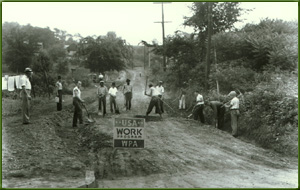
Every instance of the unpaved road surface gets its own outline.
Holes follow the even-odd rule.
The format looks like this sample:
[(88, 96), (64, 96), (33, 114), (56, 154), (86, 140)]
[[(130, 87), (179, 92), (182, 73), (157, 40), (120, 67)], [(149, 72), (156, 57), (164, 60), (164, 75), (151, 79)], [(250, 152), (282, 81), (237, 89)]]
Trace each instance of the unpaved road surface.
[[(53, 104), (52, 107), (46, 107), (34, 112), (37, 116), (35, 122), (45, 122), (40, 124), (34, 124), (25, 127), (35, 128), (34, 132), (19, 125), (21, 120), (15, 115), (8, 115), (3, 123), (2, 158), (3, 173), (8, 174), (3, 180), (4, 187), (78, 187), (84, 184), (85, 170), (94, 170), (97, 175), (92, 187), (101, 188), (298, 188), (298, 159), (293, 157), (285, 157), (270, 150), (266, 150), (255, 145), (233, 137), (227, 132), (216, 129), (208, 125), (201, 125), (195, 121), (177, 117), (172, 117), (165, 113), (162, 121), (156, 120), (147, 122), (145, 126), (146, 137), (144, 149), (115, 149), (111, 147), (104, 147), (96, 151), (90, 151), (77, 145), (77, 140), (78, 131), (71, 128), (72, 114), (72, 106), (64, 108), (65, 112), (57, 113)], [(93, 101), (96, 89), (88, 89), (82, 93), (84, 98), (90, 97), (88, 108), (96, 122), (90, 129), (107, 136), (112, 138), (113, 134), (112, 117), (132, 117), (145, 114), (150, 98), (144, 95), (145, 79), (142, 68), (138, 68), (129, 71), (128, 76), (132, 81), (134, 91), (132, 105), (132, 110), (128, 111), (123, 110), (124, 100), (123, 95), (119, 94), (117, 100), (122, 114), (118, 115), (111, 113), (107, 103), (107, 117), (97, 116), (97, 101)], [(31, 151), (25, 149), (30, 146), (36, 150), (35, 154)], [(71, 104), (71, 98), (66, 98), (65, 104)], [(15, 131), (20, 130), (18, 134), (11, 134), (14, 127)], [(25, 150), (20, 150), (16, 146), (24, 146)], [(60, 138), (50, 139), (51, 134)], [(28, 136), (26, 140), (17, 135)], [(126, 79), (123, 72), (120, 80)], [(150, 116), (157, 116), (153, 110)], [(37, 144), (32, 141), (39, 142), (46, 142)], [(7, 165), (4, 161), (12, 163)], [(21, 177), (16, 174), (18, 170)], [(13, 167), (14, 163), (19, 167)], [(24, 142), (15, 143), (19, 140)]]

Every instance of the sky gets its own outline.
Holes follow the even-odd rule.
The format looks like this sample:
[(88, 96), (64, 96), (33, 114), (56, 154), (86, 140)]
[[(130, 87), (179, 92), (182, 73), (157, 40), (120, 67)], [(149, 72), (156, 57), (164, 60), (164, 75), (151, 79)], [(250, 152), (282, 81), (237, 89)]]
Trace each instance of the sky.
[[(2, 23), (7, 22), (17, 22), (21, 25), (25, 25), (29, 24), (36, 27), (40, 27), (44, 28), (48, 27), (52, 30), (56, 28), (63, 30), (70, 34), (74, 35), (78, 32), (82, 37), (97, 35), (106, 35), (110, 31), (116, 32), (117, 36), (122, 38), (132, 45), (137, 45), (143, 40), (150, 43), (155, 39), (160, 45), (162, 42), (162, 24), (157, 22), (162, 22), (162, 8), (161, 4), (155, 4), (151, 2), (2, 2)], [(276, 19), (281, 19), (287, 21), (298, 21), (298, 2), (242, 2), (240, 7), (254, 10), (240, 17), (245, 21), (234, 24), (238, 29), (248, 23), (258, 24), (260, 20), (265, 18)], [(193, 16), (190, 7), (193, 2), (174, 2), (170, 3), (164, 2), (164, 20), (171, 22), (165, 24), (165, 36), (172, 35), (178, 30), (184, 31), (189, 33), (193, 32), (193, 28), (183, 26), (184, 16)]]

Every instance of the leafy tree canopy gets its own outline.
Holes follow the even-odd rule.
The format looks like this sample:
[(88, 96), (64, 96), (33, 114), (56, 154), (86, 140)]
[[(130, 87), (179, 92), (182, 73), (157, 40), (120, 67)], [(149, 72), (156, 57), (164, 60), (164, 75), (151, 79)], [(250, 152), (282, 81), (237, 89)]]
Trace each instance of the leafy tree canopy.
[(106, 36), (90, 37), (90, 36), (81, 39), (78, 45), (78, 54), (84, 58), (86, 67), (90, 69), (91, 71), (96, 72), (103, 72), (109, 70), (116, 70), (118, 71), (123, 69), (126, 67), (126, 63), (130, 62), (132, 60), (133, 52), (133, 48), (129, 45), (121, 38), (117, 37), (114, 32), (108, 32)]
[(238, 2), (194, 2), (191, 8), (191, 9), (194, 13), (194, 15), (190, 17), (185, 17), (185, 20), (183, 24), (186, 26), (190, 26), (194, 27), (195, 32), (197, 31), (200, 33), (207, 32), (208, 24), (208, 5), (212, 3), (212, 20), (213, 34), (233, 28), (233, 24), (239, 21), (238, 17), (242, 14), (245, 10), (239, 7), (240, 3)]

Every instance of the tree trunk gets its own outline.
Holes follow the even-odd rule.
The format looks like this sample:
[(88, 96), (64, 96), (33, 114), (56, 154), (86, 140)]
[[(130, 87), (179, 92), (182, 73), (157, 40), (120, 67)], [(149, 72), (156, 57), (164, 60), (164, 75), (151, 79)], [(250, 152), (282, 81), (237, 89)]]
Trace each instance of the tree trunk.
[(205, 90), (208, 91), (209, 87), (209, 82), (210, 66), (210, 54), (211, 44), (212, 28), (212, 22), (211, 18), (212, 10), (212, 2), (208, 2), (208, 33), (207, 35), (208, 39), (207, 46), (206, 59), (205, 76)]
[(217, 61), (216, 48), (214, 43), (214, 62), (216, 69), (217, 76), (216, 78), (217, 92), (219, 102), (220, 100), (220, 95), (219, 88), (218, 75), (219, 69), (218, 71)]

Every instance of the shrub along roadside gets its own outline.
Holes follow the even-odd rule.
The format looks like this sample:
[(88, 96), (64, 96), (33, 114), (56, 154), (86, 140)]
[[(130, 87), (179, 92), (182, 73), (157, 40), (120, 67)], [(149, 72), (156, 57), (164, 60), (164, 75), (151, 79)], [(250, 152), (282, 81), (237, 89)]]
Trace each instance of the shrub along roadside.
[(298, 156), (298, 97), (293, 97), (283, 96), (282, 94), (276, 93), (276, 89), (271, 89), (266, 87), (261, 89), (257, 89), (251, 93), (247, 94), (245, 98), (248, 104), (248, 110), (243, 113), (240, 118), (239, 127), (240, 125), (239, 131), (241, 135), (246, 137), (246, 138), (254, 140), (262, 146), (266, 148), (271, 148), (278, 152), (293, 156)]

